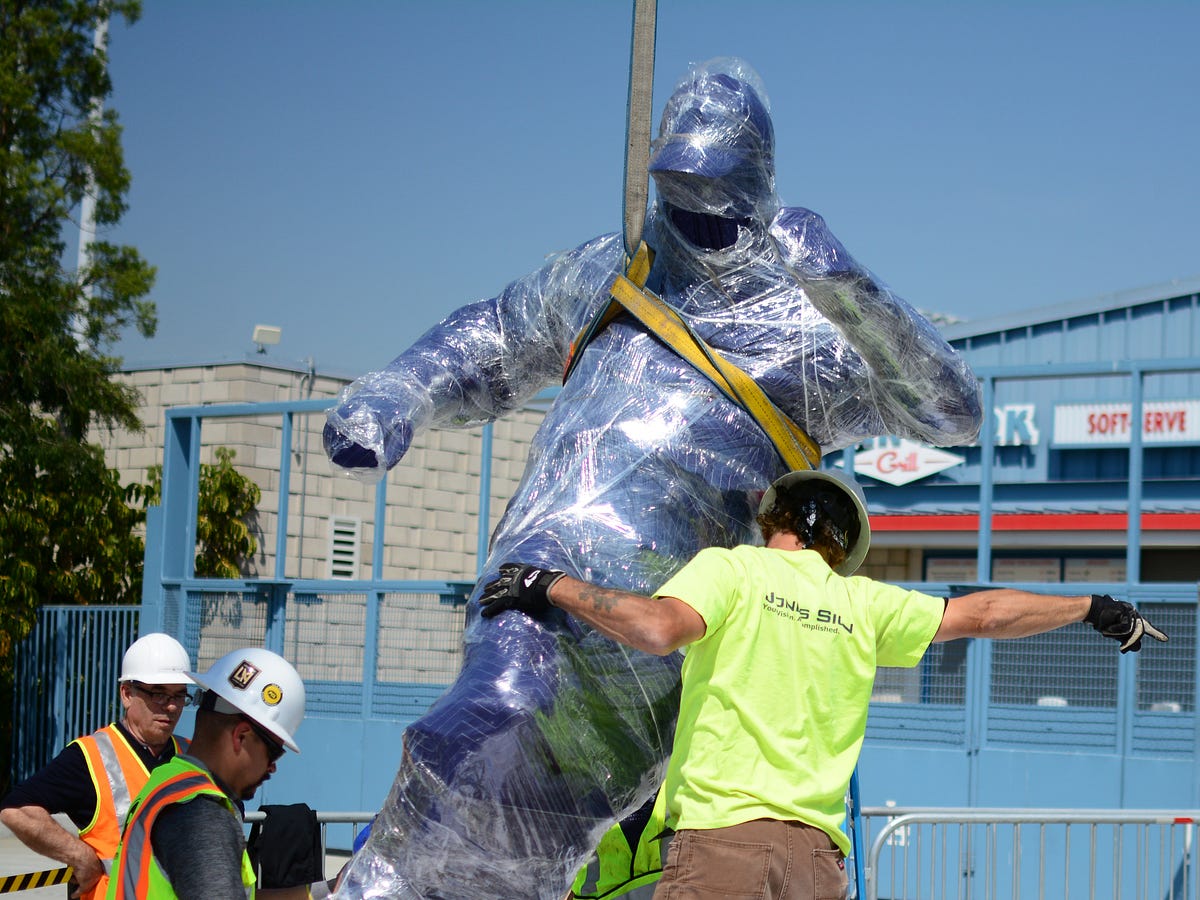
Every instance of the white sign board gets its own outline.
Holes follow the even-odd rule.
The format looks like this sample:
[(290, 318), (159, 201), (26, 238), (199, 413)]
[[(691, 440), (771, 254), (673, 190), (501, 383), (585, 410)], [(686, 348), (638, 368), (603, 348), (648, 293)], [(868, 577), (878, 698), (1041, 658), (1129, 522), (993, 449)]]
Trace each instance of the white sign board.
[[(1125, 446), (1129, 445), (1132, 422), (1131, 405), (1127, 403), (1062, 404), (1054, 408), (1054, 443), (1060, 445), (1096, 445)], [(1200, 400), (1152, 401), (1143, 403), (1142, 418), (1142, 441), (1147, 444), (1173, 442), (1200, 443)]]
[(863, 475), (897, 486), (906, 484), (963, 463), (964, 457), (933, 448), (905, 439), (883, 443), (878, 441), (872, 449), (857, 452), (854, 457), (856, 474)]

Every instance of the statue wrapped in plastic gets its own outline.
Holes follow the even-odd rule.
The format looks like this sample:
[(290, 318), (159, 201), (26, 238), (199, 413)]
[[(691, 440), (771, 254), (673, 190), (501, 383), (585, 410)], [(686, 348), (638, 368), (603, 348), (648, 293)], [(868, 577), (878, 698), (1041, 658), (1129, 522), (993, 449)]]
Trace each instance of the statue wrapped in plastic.
[[(752, 376), (768, 397), (826, 452), (878, 435), (897, 435), (940, 446), (971, 442), (982, 416), (977, 379), (928, 321), (851, 257), (814, 211), (781, 205), (774, 188), (774, 136), (766, 94), (754, 70), (739, 60), (723, 58), (692, 68), (666, 104), (649, 164), (657, 192), (645, 234), (655, 258), (645, 286), (672, 307), (702, 340)], [(404, 733), (398, 776), (367, 842), (348, 868), (339, 898), (560, 898), (609, 825), (655, 796), (670, 751), (677, 708), (679, 656), (653, 657), (623, 648), (557, 610), (538, 622), (523, 615), (480, 618), (476, 588), (468, 607), (462, 672), (446, 693)], [(755, 510), (763, 490), (788, 468), (756, 420), (636, 320), (621, 315), (588, 341), (534, 438), (522, 479), (494, 534), (481, 585), (508, 559), (559, 569), (598, 585), (651, 593), (701, 548), (755, 541)], [(620, 235), (610, 233), (563, 253), (488, 300), (465, 305), (434, 327), (389, 365), (350, 384), (329, 415), (323, 438), (333, 463), (360, 477), (378, 477), (399, 462), (421, 429), (482, 424), (511, 412), (560, 380), (577, 334), (608, 304), (611, 285), (627, 264)]]

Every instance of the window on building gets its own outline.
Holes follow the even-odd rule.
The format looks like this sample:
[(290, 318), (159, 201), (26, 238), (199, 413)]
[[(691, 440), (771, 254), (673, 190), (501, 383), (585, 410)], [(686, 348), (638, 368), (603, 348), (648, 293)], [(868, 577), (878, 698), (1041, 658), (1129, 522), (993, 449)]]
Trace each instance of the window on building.
[(1165, 548), (1143, 549), (1141, 561), (1141, 580), (1145, 582), (1193, 582), (1200, 581), (1200, 555), (1193, 546), (1182, 548)]
[(328, 578), (333, 579), (355, 580), (359, 574), (362, 519), (355, 517), (341, 517), (333, 516), (329, 521)]

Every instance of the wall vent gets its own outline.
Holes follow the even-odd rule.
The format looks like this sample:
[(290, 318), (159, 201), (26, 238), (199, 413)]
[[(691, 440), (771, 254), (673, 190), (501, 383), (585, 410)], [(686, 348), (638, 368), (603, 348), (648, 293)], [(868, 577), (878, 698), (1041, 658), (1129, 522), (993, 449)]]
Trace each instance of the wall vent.
[(360, 551), (362, 524), (361, 519), (356, 517), (341, 517), (334, 516), (329, 519), (328, 578), (351, 580), (359, 578)]

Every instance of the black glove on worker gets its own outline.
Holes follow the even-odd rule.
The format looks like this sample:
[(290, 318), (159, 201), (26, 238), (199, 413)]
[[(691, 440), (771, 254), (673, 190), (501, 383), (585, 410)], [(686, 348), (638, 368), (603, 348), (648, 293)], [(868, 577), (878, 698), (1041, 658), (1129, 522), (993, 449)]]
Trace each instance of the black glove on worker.
[(517, 609), (530, 614), (542, 613), (552, 606), (548, 596), (551, 586), (567, 574), (561, 571), (540, 568), (535, 566), (507, 563), (500, 566), (498, 577), (484, 586), (480, 599), (482, 617), (493, 617), (508, 609)]
[(1084, 620), (1095, 628), (1100, 634), (1121, 642), (1120, 653), (1140, 651), (1142, 635), (1148, 635), (1161, 642), (1167, 642), (1168, 636), (1159, 630), (1143, 617), (1133, 605), (1125, 601), (1117, 600), (1108, 595), (1092, 595), (1090, 608)]

